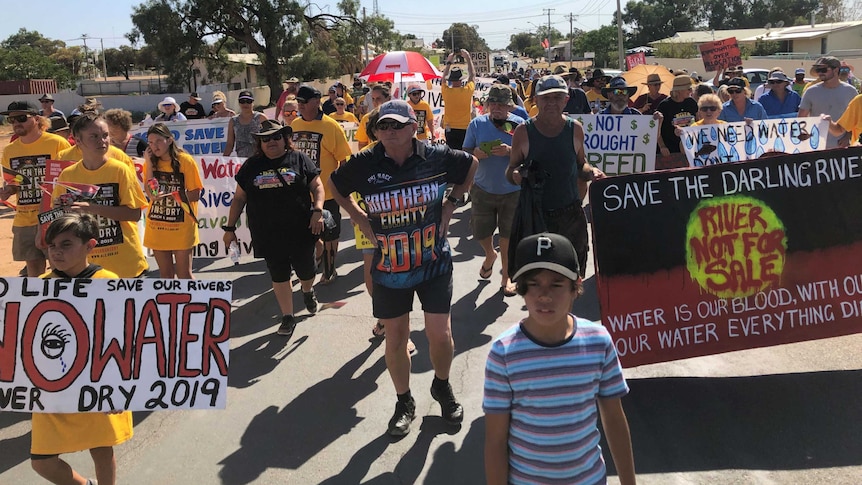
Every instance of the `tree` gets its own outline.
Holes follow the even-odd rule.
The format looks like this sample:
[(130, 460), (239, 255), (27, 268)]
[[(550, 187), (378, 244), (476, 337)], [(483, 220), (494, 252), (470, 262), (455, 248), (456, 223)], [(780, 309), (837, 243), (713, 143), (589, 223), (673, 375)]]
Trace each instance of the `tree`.
[(109, 48), (104, 51), (105, 60), (108, 72), (108, 75), (123, 75), (128, 81), (131, 68), (135, 63), (137, 58), (137, 53), (135, 49), (127, 45), (123, 45), (119, 49)]
[(586, 32), (576, 40), (573, 47), (577, 53), (591, 52), (595, 52), (594, 65), (601, 67), (612, 67), (619, 68), (618, 64), (617, 35), (617, 27), (612, 25), (603, 26), (596, 30)]
[(622, 15), (622, 19), (629, 32), (628, 38), (623, 40), (627, 47), (635, 47), (645, 45), (649, 42), (673, 36), (677, 32), (696, 30), (696, 27), (704, 16), (705, 12), (701, 5), (692, 0), (647, 0), (643, 2), (628, 1)]
[(80, 65), (80, 57), (74, 57), (75, 50), (66, 48), (65, 43), (61, 41), (46, 38), (36, 31), (28, 31), (22, 28), (16, 33), (10, 36), (0, 44), (0, 64), (3, 68), (0, 72), (0, 80), (47, 79), (54, 79), (61, 88), (72, 87), (77, 76), (77, 69)]
[[(285, 65), (297, 65), (291, 59), (309, 46), (312, 51), (311, 60), (324, 62), (304, 67), (305, 72), (327, 74), (338, 63), (330, 57), (329, 49), (333, 47), (330, 31), (349, 19), (326, 13), (310, 15), (310, 5), (304, 5), (294, 0), (149, 0), (133, 9), (132, 19), (135, 29), (128, 36), (136, 40), (142, 39), (156, 50), (166, 71), (174, 82), (189, 79), (191, 62), (196, 58), (210, 59), (215, 62), (222, 58), (224, 45), (231, 39), (244, 44), (249, 53), (257, 54), (262, 63), (262, 70), (274, 98), (280, 94)], [(205, 41), (215, 39), (211, 45)]]
[(485, 40), (479, 36), (475, 26), (472, 26), (465, 23), (453, 23), (450, 27), (443, 32), (442, 38), (437, 41), (439, 46), (451, 52), (453, 45), (456, 52), (461, 49), (465, 49), (470, 52), (484, 52), (490, 50)]

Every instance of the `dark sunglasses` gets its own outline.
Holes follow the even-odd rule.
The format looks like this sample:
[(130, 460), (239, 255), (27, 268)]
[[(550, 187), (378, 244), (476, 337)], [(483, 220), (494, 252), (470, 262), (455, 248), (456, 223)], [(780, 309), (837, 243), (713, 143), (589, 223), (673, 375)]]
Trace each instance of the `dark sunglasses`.
[(390, 130), (388, 129), (400, 130), (407, 126), (407, 123), (402, 123), (395, 121), (383, 121), (377, 123), (375, 127), (376, 130), (385, 131)]
[(409, 93), (410, 96), (414, 96), (414, 95), (422, 97), (425, 94), (424, 91), (416, 91)]
[(54, 100), (40, 100), (40, 103), (45, 104), (47, 103), (48, 104), (54, 103)]
[(784, 82), (785, 81), (777, 80), (767, 80), (768, 84), (779, 84)]
[(240, 99), (239, 102), (239, 104), (252, 104), (253, 102), (253, 100), (245, 99)]
[(743, 90), (740, 88), (730, 88), (726, 91), (731, 94), (737, 94), (742, 92)]
[(716, 106), (702, 106), (698, 109), (701, 111), (705, 112), (709, 111), (710, 112), (716, 111), (720, 108)]
[(624, 89), (614, 89), (610, 91), (609, 92), (609, 93), (614, 95), (621, 96), (628, 96), (628, 90)]
[(830, 68), (826, 66), (822, 67), (819, 67), (815, 68), (815, 72), (820, 73), (827, 73)]
[(7, 118), (14, 122), (23, 123), (27, 121), (27, 119), (31, 117), (31, 115), (24, 114), (24, 115), (7, 116)]
[(262, 143), (266, 143), (270, 141), (279, 141), (283, 139), (283, 135), (280, 133), (276, 133), (271, 135), (265, 136), (261, 136), (260, 139)]

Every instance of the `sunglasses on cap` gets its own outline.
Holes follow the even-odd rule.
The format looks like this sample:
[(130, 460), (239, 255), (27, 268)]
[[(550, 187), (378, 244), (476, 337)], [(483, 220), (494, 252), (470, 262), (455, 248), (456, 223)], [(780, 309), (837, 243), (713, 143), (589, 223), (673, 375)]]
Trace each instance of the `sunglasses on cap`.
[(239, 104), (252, 104), (253, 102), (253, 100), (249, 99), (239, 99)]
[(8, 116), (6, 117), (10, 120), (14, 122), (23, 123), (27, 121), (27, 119), (31, 117), (33, 115), (25, 114), (21, 114), (23, 115)]
[(259, 137), (262, 143), (266, 143), (270, 141), (279, 141), (283, 139), (283, 137), (282, 133), (275, 133), (275, 134), (264, 136)]
[(743, 91), (741, 88), (735, 87), (737, 88), (728, 88), (728, 93), (733, 94), (737, 94), (742, 92)]
[(403, 123), (395, 121), (390, 121), (389, 120), (378, 122), (375, 126), (375, 130), (386, 131), (390, 129), (396, 130), (400, 130), (407, 126), (407, 123)]
[(701, 106), (699, 109), (700, 111), (705, 112), (713, 112), (718, 110), (720, 108), (717, 106)]
[(818, 73), (826, 73), (831, 68), (827, 66), (822, 66), (824, 67), (818, 67), (813, 70)]

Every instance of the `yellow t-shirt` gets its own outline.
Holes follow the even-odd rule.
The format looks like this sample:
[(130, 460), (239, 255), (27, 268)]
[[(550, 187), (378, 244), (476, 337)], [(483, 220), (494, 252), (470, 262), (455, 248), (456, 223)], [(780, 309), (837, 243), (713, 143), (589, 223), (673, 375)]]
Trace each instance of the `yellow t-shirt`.
[(356, 117), (352, 112), (345, 111), (343, 115), (340, 115), (336, 112), (327, 116), (329, 116), (337, 121), (342, 122), (348, 122), (359, 123)]
[[(699, 126), (704, 124), (704, 120), (699, 120), (692, 123), (688, 126)], [(726, 123), (725, 121), (721, 120), (716, 120), (716, 123), (714, 124), (722, 124)]]
[(23, 227), (34, 226), (38, 224), (38, 216), (43, 193), (41, 187), (45, 174), (46, 161), (50, 159), (59, 160), (59, 153), (71, 145), (65, 138), (45, 132), (41, 137), (32, 143), (26, 144), (22, 143), (20, 138), (8, 145), (3, 152), (2, 161), (2, 166), (18, 171), (30, 179), (30, 184), (20, 186), (17, 195), (18, 199), (16, 213), (12, 223), (14, 227)]
[(853, 98), (838, 121), (836, 122), (845, 130), (851, 132), (851, 136), (850, 143), (857, 146), (860, 133), (862, 130), (862, 93)]
[(416, 115), (418, 126), (416, 137), (421, 140), (426, 140), (431, 133), (428, 131), (426, 120), (431, 120), (431, 126), (433, 126), (433, 112), (428, 102), (424, 100), (420, 100), (419, 103), (415, 104), (408, 102), (413, 109)]
[(360, 143), (369, 143), (370, 139), (367, 134), (367, 127), (368, 119), (371, 113), (366, 113), (361, 119), (358, 124), (359, 125), (356, 132), (354, 136), (355, 140)]
[[(31, 423), (32, 427), (31, 438), (31, 453), (45, 455), (60, 454), (88, 450), (94, 448), (118, 445), (133, 437), (133, 421), (131, 412), (126, 411), (118, 414), (107, 414), (102, 412), (82, 413), (33, 413)], [(117, 279), (117, 274), (101, 268), (93, 274), (92, 278)], [(60, 277), (52, 272), (42, 275), (42, 278)]]
[(588, 100), (591, 104), (596, 101), (608, 101), (608, 99), (600, 93), (590, 89), (585, 93)]
[(443, 83), (441, 92), (445, 110), (445, 116), (446, 124), (448, 128), (466, 130), (472, 118), (473, 95), (475, 87), (475, 83), (471, 81), (458, 88), (454, 88), (447, 85), (447, 83)]
[(539, 108), (537, 104), (535, 104), (530, 107), (528, 114), (529, 117), (533, 118), (537, 116), (539, 112)]
[[(90, 253), (90, 261), (118, 274), (122, 278), (135, 278), (148, 268), (141, 244), (136, 221), (116, 221), (99, 216), (100, 235), (96, 248)], [(147, 202), (134, 173), (125, 163), (109, 158), (100, 168), (93, 170), (86, 169), (81, 161), (61, 171), (58, 182), (72, 182), (98, 185), (102, 187), (99, 196), (99, 203), (110, 206), (124, 206), (132, 208), (146, 208)], [(59, 185), (54, 187), (53, 200), (66, 192), (65, 188)]]
[[(199, 242), (197, 223), (172, 196), (152, 200), (146, 214), (146, 221), (143, 245), (151, 249), (166, 251), (188, 249), (192, 248)], [(182, 200), (188, 204), (193, 214), (197, 214), (197, 202), (188, 202), (184, 192), (203, 188), (197, 165), (193, 157), (186, 153), (179, 153), (180, 172), (175, 174), (169, 161), (159, 161), (155, 171), (149, 161), (144, 165), (144, 180), (155, 178), (159, 181), (159, 193), (178, 192)]]
[[(136, 169), (134, 162), (124, 151), (112, 145), (109, 145), (106, 157), (115, 159), (127, 163), (134, 173)], [(64, 160), (81, 161), (83, 158), (83, 154), (80, 148), (76, 145), (62, 151), (58, 154), (59, 160)]]
[(338, 167), (342, 161), (346, 160), (352, 153), (345, 134), (338, 122), (321, 112), (318, 119), (308, 121), (298, 118), (292, 122), (291, 127), (293, 131), (293, 142), (295, 149), (303, 152), (321, 169), (320, 178), (325, 190), (325, 199), (328, 200), (332, 198), (328, 184), (329, 177)]

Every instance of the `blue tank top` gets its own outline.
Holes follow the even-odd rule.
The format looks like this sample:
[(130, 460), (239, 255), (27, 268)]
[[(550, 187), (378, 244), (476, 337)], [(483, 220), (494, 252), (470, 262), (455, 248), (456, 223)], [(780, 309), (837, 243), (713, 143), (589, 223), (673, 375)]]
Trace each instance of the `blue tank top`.
[(552, 138), (542, 135), (535, 126), (535, 119), (530, 119), (525, 122), (529, 143), (529, 149), (526, 161), (532, 164), (532, 169), (530, 173), (537, 173), (542, 186), (542, 208), (547, 211), (565, 208), (580, 201), (577, 185), (578, 174), (577, 155), (573, 143), (574, 120), (567, 119), (563, 128), (558, 135)]

